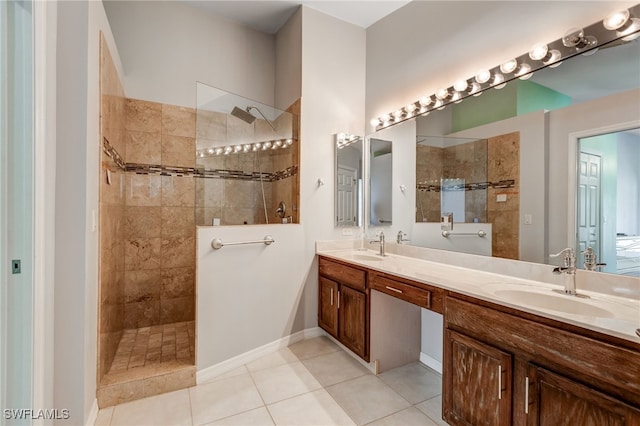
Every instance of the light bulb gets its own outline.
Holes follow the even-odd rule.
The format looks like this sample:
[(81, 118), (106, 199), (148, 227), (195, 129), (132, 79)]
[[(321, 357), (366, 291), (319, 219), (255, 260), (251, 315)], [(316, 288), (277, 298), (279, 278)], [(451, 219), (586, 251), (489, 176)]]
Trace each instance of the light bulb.
[(412, 113), (417, 108), (415, 104), (416, 103), (411, 103), (405, 107), (405, 109), (408, 113)]
[(336, 135), (338, 142), (342, 142), (344, 141), (346, 137), (345, 133), (343, 133), (341, 132)]
[(506, 74), (511, 73), (517, 68), (517, 62), (514, 58), (500, 65), (500, 69), (502, 72)]
[(562, 39), (563, 45), (570, 48), (573, 47), (577, 50), (582, 50), (586, 49), (591, 48), (597, 45), (597, 41), (596, 37), (592, 36), (585, 36), (583, 29), (577, 28), (573, 28), (568, 30), (565, 34)]
[(457, 104), (461, 102), (462, 102), (462, 97), (461, 92), (455, 91), (452, 96), (451, 101), (452, 101)]
[(431, 98), (429, 97), (422, 97), (419, 102), (422, 107), (425, 107), (429, 105), (431, 101)]
[(535, 45), (534, 45), (530, 51), (529, 52), (529, 57), (533, 60), (544, 60), (547, 55), (548, 51), (548, 47), (546, 44), (540, 43)]
[(608, 30), (617, 30), (624, 26), (630, 18), (630, 14), (628, 10), (621, 10), (612, 13), (606, 17), (603, 21), (604, 27)]
[(560, 51), (556, 50), (557, 49), (553, 49), (548, 52), (547, 57), (543, 62), (544, 64), (549, 66), (550, 68), (554, 68), (560, 65), (562, 63), (557, 61), (560, 59), (561, 55)]
[(453, 87), (457, 92), (461, 92), (465, 91), (468, 87), (469, 85), (467, 81), (468, 80), (459, 80), (455, 82)]
[(476, 82), (482, 84), (487, 82), (491, 78), (491, 74), (490, 71), (486, 70), (481, 70), (476, 74), (475, 78)]
[(370, 123), (372, 127), (377, 127), (380, 123), (380, 119), (378, 118), (375, 118), (371, 119)]
[(433, 108), (436, 109), (440, 109), (440, 108), (443, 104), (442, 100), (438, 99), (437, 99), (434, 104)]
[(504, 76), (502, 74), (496, 73), (491, 83), (491, 84), (494, 88), (499, 90), (500, 89), (504, 88), (506, 85)]
[(216, 155), (220, 155), (224, 152), (223, 148), (219, 148), (221, 147), (215, 149), (215, 153)]
[(213, 154), (215, 152), (213, 148), (208, 148), (207, 151), (208, 154)]
[(283, 144), (284, 143), (280, 140), (278, 140), (275, 142), (275, 146), (277, 147), (281, 147)]
[(224, 150), (224, 154), (228, 154), (232, 152), (233, 150), (233, 148), (229, 146), (226, 146)]
[(292, 139), (288, 139), (285, 141), (286, 145), (291, 146), (293, 142), (293, 140)]
[(621, 31), (616, 32), (617, 36), (622, 37), (622, 40), (627, 42), (632, 41), (640, 37), (640, 19), (636, 18), (630, 18), (630, 24), (626, 28)]
[(263, 149), (266, 148), (271, 148), (272, 144), (272, 142), (268, 141), (263, 144)]
[(200, 151), (197, 153), (197, 156), (201, 158), (204, 157), (204, 153)]
[(254, 144), (254, 148), (257, 150), (262, 148), (262, 143), (259, 142)]
[(380, 119), (380, 120), (384, 125), (384, 123), (388, 123), (391, 119), (391, 116), (388, 114), (384, 114)]
[(243, 147), (240, 145), (236, 145), (234, 148), (234, 152), (237, 152), (235, 153), (242, 151)]
[(475, 82), (473, 84), (472, 82), (471, 88), (469, 91), (469, 93), (475, 96), (477, 96), (482, 93), (481, 90), (481, 86), (479, 83)]
[(519, 68), (516, 74), (515, 74), (518, 78), (522, 80), (526, 80), (530, 78), (532, 76), (531, 67), (528, 63), (523, 63)]
[(258, 144), (253, 144), (252, 147), (252, 151), (256, 151), (260, 148), (256, 145)]
[(438, 89), (435, 94), (435, 95), (439, 100), (443, 100), (448, 98), (450, 94), (447, 89)]

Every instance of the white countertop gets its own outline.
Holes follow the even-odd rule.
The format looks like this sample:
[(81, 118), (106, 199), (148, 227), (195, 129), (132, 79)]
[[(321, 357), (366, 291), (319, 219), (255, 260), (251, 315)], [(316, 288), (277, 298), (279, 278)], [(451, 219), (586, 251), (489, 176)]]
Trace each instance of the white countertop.
[[(448, 290), (544, 317), (560, 321), (634, 342), (640, 344), (640, 339), (635, 332), (640, 326), (640, 300), (615, 296), (578, 289), (580, 293), (590, 298), (579, 298), (553, 292), (553, 289), (563, 290), (562, 286), (545, 282), (530, 280), (435, 262), (427, 260), (394, 254), (388, 254), (381, 258), (375, 250), (333, 249), (318, 249), (317, 254), (419, 282), (436, 286)], [(519, 301), (518, 295), (524, 295), (531, 303)]]

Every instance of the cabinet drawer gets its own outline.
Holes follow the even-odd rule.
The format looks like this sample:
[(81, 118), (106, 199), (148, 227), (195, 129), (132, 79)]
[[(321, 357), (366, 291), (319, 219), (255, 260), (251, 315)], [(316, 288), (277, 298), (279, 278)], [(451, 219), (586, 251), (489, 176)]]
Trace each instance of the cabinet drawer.
[(319, 274), (331, 278), (339, 282), (350, 286), (356, 289), (365, 290), (365, 282), (366, 272), (362, 270), (331, 261), (324, 258), (319, 258)]
[(372, 274), (373, 276), (371, 280), (370, 287), (371, 288), (390, 295), (396, 297), (424, 308), (431, 309), (431, 291), (413, 286), (409, 284), (378, 275)]

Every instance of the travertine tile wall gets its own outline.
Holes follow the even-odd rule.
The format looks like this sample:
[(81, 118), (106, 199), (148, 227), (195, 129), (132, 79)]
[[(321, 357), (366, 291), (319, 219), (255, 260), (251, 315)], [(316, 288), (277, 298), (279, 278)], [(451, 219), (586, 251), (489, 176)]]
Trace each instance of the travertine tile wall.
[[(98, 374), (99, 380), (106, 374), (114, 358), (124, 327), (124, 284), (125, 280), (124, 233), (125, 199), (124, 187), (125, 173), (101, 149), (101, 161), (99, 197), (100, 240), (99, 293), (99, 311)], [(121, 84), (109, 50), (101, 34), (100, 52), (101, 134), (122, 156), (125, 150), (125, 111), (126, 101), (123, 88)]]
[[(476, 218), (481, 222), (492, 222), (492, 256), (513, 259), (519, 259), (519, 132), (507, 134), (446, 148), (417, 145), (416, 162), (417, 182), (439, 185), (441, 177), (465, 179), (465, 183), (498, 182), (504, 180), (515, 180), (515, 186), (511, 188), (490, 188), (486, 190), (470, 190), (465, 192), (465, 222), (470, 223)], [(441, 193), (433, 191), (417, 191), (416, 221), (423, 222), (423, 217), (427, 218), (426, 222), (440, 222)], [(506, 202), (497, 202), (497, 194), (507, 195)]]
[[(444, 159), (444, 151), (442, 148), (417, 144), (416, 167), (416, 182), (439, 186), (441, 183), (441, 177), (443, 177)], [(416, 216), (416, 222), (440, 222), (441, 206), (440, 192), (430, 191), (417, 191)]]
[[(519, 259), (519, 217), (520, 193), (519, 188), (520, 166), (520, 132), (513, 132), (488, 139), (488, 180), (492, 182), (511, 179), (515, 180), (515, 186), (511, 188), (488, 188), (487, 193), (487, 211), (488, 221), (493, 224), (492, 249), (493, 256), (511, 259)], [(498, 194), (506, 195), (506, 202), (496, 202)]]
[[(286, 216), (291, 216), (291, 222), (298, 223), (299, 217), (299, 174), (272, 182), (209, 178), (195, 178), (196, 204), (196, 224), (210, 226), (215, 218), (220, 219), (220, 225), (265, 224), (268, 217), (268, 223), (279, 223), (283, 220), (277, 216), (276, 212), (279, 202), (284, 202), (286, 207)], [(197, 167), (238, 171), (249, 173), (257, 172), (268, 173), (285, 170), (293, 165), (298, 166), (299, 100), (286, 110), (293, 115), (282, 115), (274, 124), (280, 133), (278, 137), (294, 137), (294, 143), (289, 148), (197, 158)], [(270, 126), (263, 120), (257, 119), (251, 124), (225, 113), (198, 110), (196, 130), (198, 149), (205, 149), (212, 146), (264, 141), (274, 139), (274, 134)], [(266, 217), (264, 206), (266, 202)]]
[[(125, 308), (124, 323), (126, 329), (193, 320), (195, 316), (194, 292), (195, 288), (195, 179), (190, 176), (165, 176), (128, 173), (125, 182), (126, 194), (125, 227)], [(133, 99), (126, 99), (126, 163), (137, 163), (172, 166), (195, 167), (195, 110), (187, 108)]]

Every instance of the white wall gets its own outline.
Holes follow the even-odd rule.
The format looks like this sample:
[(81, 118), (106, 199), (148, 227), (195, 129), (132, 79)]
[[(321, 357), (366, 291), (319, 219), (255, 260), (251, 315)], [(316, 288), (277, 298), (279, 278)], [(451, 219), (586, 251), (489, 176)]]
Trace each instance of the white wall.
[(250, 29), (232, 21), (183, 4), (177, 1), (106, 1), (105, 6), (124, 68), (123, 85), (128, 97), (195, 108), (197, 81), (270, 105), (274, 105), (275, 87), (275, 37)]
[[(234, 227), (198, 227), (197, 366), (199, 374), (208, 368), (300, 330), (317, 326), (317, 271), (315, 263), (315, 240), (340, 238), (339, 231), (334, 228), (333, 212), (334, 194), (334, 159), (333, 134), (340, 132), (364, 134), (364, 70), (365, 30), (305, 7), (291, 19), (303, 21), (286, 24), (301, 29), (302, 41), (302, 93), (300, 191), (301, 224)], [(270, 233), (277, 242), (269, 246), (226, 247), (215, 252), (209, 246), (211, 239), (217, 236), (227, 241), (259, 239)], [(283, 45), (296, 46), (295, 41), (282, 41)], [(325, 186), (317, 186), (318, 177), (325, 180)], [(347, 62), (350, 67), (340, 67)], [(295, 37), (296, 30), (289, 35)]]
[(640, 111), (638, 107), (640, 96), (640, 88), (596, 100), (549, 112), (549, 180), (548, 195), (549, 217), (549, 253), (556, 253), (566, 247), (575, 245), (575, 232), (569, 237), (570, 232), (575, 230), (575, 193), (570, 194), (569, 184), (571, 175), (575, 184), (575, 163), (569, 164), (570, 153), (573, 152), (573, 161), (575, 162), (575, 135), (582, 137), (592, 136), (612, 131), (610, 127), (625, 123), (634, 123), (636, 128), (640, 123)]
[(99, 118), (100, 105), (99, 94), (99, 32), (103, 30), (111, 49), (115, 46), (101, 2), (58, 2), (57, 85), (56, 179), (55, 190), (56, 198), (55, 249), (54, 406), (68, 408), (71, 415), (70, 423), (78, 424), (86, 422), (95, 406), (96, 392), (97, 336), (98, 235), (93, 223), (98, 210), (98, 185), (100, 141)]
[(301, 7), (285, 24), (278, 32), (275, 37), (275, 106), (280, 109), (286, 109), (301, 96), (302, 76), (302, 15)]
[(617, 232), (625, 233), (628, 235), (640, 235), (640, 171), (637, 166), (640, 162), (640, 136), (633, 134), (618, 134), (618, 155), (617, 198)]

